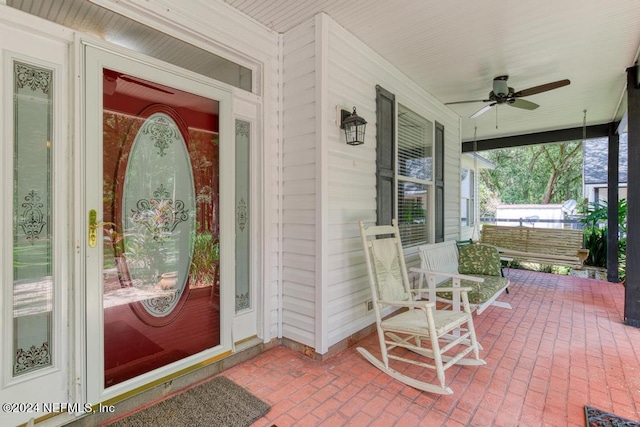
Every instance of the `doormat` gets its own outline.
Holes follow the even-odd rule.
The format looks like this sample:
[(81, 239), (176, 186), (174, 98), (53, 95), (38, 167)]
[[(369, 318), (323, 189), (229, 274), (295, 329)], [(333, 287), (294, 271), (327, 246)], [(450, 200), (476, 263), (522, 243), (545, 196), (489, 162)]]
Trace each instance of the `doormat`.
[(640, 427), (640, 422), (635, 421), (624, 418), (601, 410), (593, 407), (585, 406), (586, 424), (587, 427)]
[(131, 415), (110, 425), (117, 427), (136, 427), (159, 426), (175, 427), (180, 426), (209, 426), (232, 427), (249, 426), (255, 421), (267, 413), (271, 409), (269, 405), (224, 376), (218, 376), (209, 381)]

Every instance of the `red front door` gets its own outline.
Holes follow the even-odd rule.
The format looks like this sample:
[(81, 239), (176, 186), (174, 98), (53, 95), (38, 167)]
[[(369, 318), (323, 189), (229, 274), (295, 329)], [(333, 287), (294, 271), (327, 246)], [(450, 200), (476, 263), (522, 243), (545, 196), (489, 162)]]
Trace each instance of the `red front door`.
[(220, 344), (219, 239), (219, 102), (135, 76), (103, 68), (103, 243), (104, 389)]

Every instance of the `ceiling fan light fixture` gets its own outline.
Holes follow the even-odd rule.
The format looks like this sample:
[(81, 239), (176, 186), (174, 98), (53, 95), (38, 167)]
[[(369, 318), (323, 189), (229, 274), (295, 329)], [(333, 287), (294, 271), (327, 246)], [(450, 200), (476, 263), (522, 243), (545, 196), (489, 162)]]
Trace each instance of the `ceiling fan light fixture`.
[(512, 93), (512, 88), (509, 88), (507, 82), (508, 76), (499, 76), (494, 79), (493, 88), (493, 93), (496, 97), (501, 98), (499, 97), (504, 97)]

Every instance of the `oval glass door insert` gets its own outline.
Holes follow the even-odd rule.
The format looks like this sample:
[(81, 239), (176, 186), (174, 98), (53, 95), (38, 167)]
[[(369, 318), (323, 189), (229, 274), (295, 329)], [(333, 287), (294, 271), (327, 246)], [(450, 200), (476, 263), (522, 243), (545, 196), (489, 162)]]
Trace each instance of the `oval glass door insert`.
[(156, 112), (148, 117), (140, 128), (133, 142), (127, 163), (122, 198), (122, 228), (124, 232), (124, 251), (131, 280), (131, 286), (137, 288), (143, 297), (141, 304), (150, 315), (157, 317), (167, 317), (176, 306), (186, 288), (193, 251), (193, 238), (195, 231), (195, 193), (192, 169), (186, 144), (178, 126), (171, 116), (163, 112)]

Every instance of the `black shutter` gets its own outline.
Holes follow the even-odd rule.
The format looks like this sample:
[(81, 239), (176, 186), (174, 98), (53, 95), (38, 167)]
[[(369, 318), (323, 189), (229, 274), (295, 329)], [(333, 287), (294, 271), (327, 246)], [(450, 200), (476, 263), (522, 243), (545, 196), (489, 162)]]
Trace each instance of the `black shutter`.
[(434, 174), (435, 208), (435, 241), (436, 243), (444, 241), (444, 126), (436, 121), (435, 126), (434, 160)]
[(394, 168), (395, 164), (394, 151), (395, 119), (395, 95), (379, 86), (376, 86), (376, 118), (377, 146), (376, 169), (377, 207), (377, 225), (390, 225), (394, 214), (395, 193), (394, 182)]

